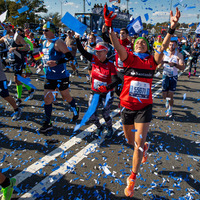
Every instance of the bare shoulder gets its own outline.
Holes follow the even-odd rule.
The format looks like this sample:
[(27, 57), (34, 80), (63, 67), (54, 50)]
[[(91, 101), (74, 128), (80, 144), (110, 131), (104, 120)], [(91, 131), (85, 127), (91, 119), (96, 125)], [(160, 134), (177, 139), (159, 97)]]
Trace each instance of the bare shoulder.
[(182, 53), (179, 52), (177, 55), (180, 59), (183, 59), (183, 57)]
[(59, 45), (64, 43), (65, 42), (61, 39), (57, 39), (59, 40), (56, 40), (55, 45)]

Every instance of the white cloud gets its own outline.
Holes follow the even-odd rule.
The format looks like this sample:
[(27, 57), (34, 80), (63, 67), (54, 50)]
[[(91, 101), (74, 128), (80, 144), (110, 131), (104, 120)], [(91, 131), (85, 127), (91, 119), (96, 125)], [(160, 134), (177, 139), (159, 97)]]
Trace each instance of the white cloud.
[(182, 19), (182, 17), (187, 18), (193, 17), (197, 18), (197, 14), (182, 14), (181, 17)]
[(72, 6), (76, 8), (79, 8), (79, 5), (78, 5), (73, 2), (67, 2), (63, 4), (65, 5), (63, 6)]
[(169, 12), (162, 12), (158, 11), (152, 14), (154, 16), (169, 16)]

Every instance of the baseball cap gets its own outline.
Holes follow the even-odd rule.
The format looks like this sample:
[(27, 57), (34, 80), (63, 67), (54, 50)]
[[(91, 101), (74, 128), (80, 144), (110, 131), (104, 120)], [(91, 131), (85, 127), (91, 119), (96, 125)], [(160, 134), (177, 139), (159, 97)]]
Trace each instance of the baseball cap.
[(104, 51), (104, 50), (108, 51), (108, 48), (106, 43), (104, 42), (100, 42), (96, 45), (95, 50), (98, 51)]

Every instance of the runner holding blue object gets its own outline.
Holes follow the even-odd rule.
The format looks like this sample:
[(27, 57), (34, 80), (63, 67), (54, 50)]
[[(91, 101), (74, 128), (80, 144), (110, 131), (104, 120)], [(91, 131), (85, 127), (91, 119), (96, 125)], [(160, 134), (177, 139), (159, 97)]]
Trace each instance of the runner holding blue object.
[[(95, 93), (100, 94), (99, 100), (99, 104), (98, 104), (94, 113), (90, 118), (90, 119), (97, 127), (97, 131), (95, 135), (100, 136), (104, 128), (100, 123), (97, 114), (97, 110), (100, 104), (103, 104), (104, 109), (103, 107), (102, 113), (103, 117), (104, 118), (107, 125), (107, 128), (108, 132), (106, 136), (107, 139), (111, 139), (113, 134), (112, 123), (112, 119), (110, 116), (110, 110), (113, 102), (114, 94), (113, 89), (118, 83), (119, 79), (118, 79), (115, 67), (113, 63), (107, 59), (108, 47), (106, 43), (104, 42), (100, 42), (95, 46), (96, 55), (94, 55), (84, 50), (78, 38), (80, 36), (76, 36), (76, 40), (78, 49), (83, 56), (89, 61), (91, 62), (91, 66), (88, 70), (90, 75), (91, 81), (91, 92), (89, 100), (89, 107), (91, 104), (92, 100)], [(109, 92), (111, 93), (110, 97), (108, 101), (106, 101), (106, 96)]]
[(149, 147), (148, 143), (146, 141), (147, 134), (149, 129), (149, 125), (152, 118), (152, 102), (153, 104), (151, 88), (154, 72), (157, 66), (157, 65), (161, 63), (163, 57), (163, 53), (167, 48), (169, 44), (171, 37), (174, 32), (180, 16), (180, 12), (177, 7), (175, 16), (173, 16), (172, 10), (170, 13), (170, 18), (171, 26), (163, 42), (160, 50), (161, 54), (155, 52), (154, 56), (150, 55), (148, 51), (149, 44), (145, 38), (141, 37), (136, 40), (134, 44), (134, 50), (135, 54), (131, 52), (128, 53), (125, 48), (121, 45), (112, 28), (112, 13), (108, 11), (106, 3), (104, 9), (104, 13), (105, 23), (109, 30), (109, 35), (111, 40), (114, 47), (117, 51), (120, 59), (125, 65), (124, 80), (124, 84), (120, 95), (121, 113), (122, 120), (124, 133), (128, 143), (134, 146), (134, 150), (132, 164), (132, 170), (131, 174), (127, 179), (127, 186), (124, 191), (125, 195), (131, 197), (134, 195), (134, 187), (137, 173), (138, 173), (141, 162), (145, 162), (147, 159), (147, 151)]

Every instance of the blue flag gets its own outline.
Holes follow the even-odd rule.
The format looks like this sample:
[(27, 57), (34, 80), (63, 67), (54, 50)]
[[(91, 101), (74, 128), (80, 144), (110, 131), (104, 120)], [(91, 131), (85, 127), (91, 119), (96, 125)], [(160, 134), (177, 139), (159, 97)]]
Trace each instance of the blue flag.
[(99, 94), (94, 94), (91, 104), (88, 109), (83, 118), (82, 119), (81, 123), (75, 126), (74, 131), (77, 131), (81, 126), (85, 125), (85, 124), (96, 110), (97, 106), (99, 102)]
[(130, 24), (127, 26), (128, 32), (129, 30), (129, 35), (132, 36), (138, 33), (142, 30), (143, 30), (143, 27), (140, 15), (139, 17), (137, 17), (132, 23), (128, 23)]
[(62, 19), (61, 18), (61, 22), (65, 24), (67, 27), (76, 32), (82, 36), (83, 36), (84, 33), (87, 28), (87, 26), (86, 25), (82, 23), (71, 15), (70, 13), (66, 12), (66, 13)]
[(20, 14), (28, 10), (29, 10), (28, 6), (25, 6), (23, 7), (19, 9), (18, 10), (19, 15)]
[(196, 34), (200, 34), (200, 23), (199, 23), (195, 31)]

